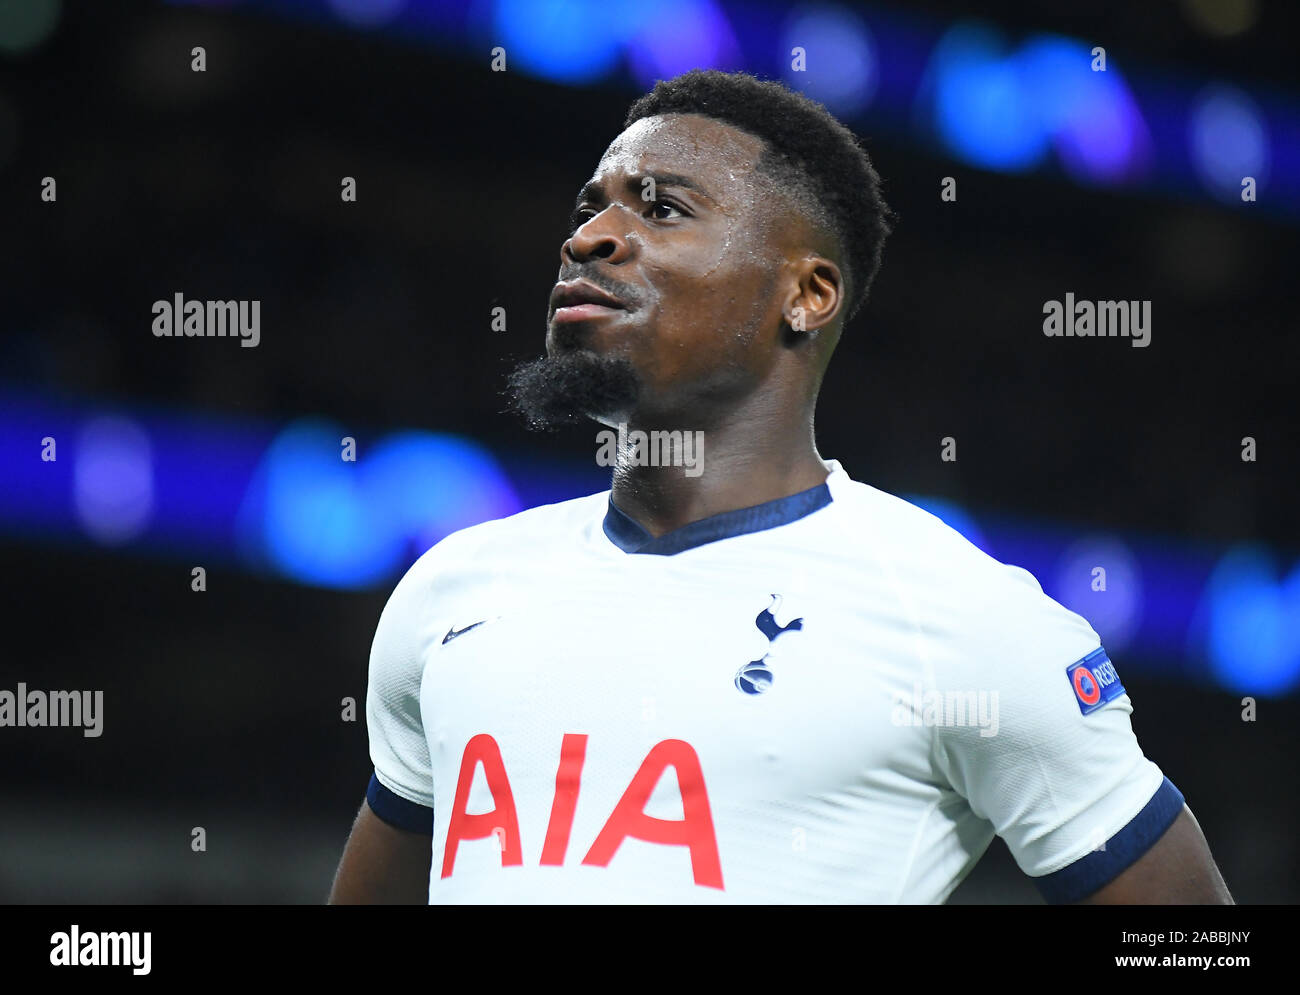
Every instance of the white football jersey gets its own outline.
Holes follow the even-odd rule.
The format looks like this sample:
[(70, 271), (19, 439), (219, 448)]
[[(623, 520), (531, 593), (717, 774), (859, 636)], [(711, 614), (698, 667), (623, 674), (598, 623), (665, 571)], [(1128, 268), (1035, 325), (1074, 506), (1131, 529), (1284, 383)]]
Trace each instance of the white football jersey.
[(367, 797), (377, 815), (396, 826), (431, 834), (430, 903), (937, 903), (945, 900), (998, 834), (1050, 901), (1073, 901), (1098, 889), (1146, 851), (1181, 812), (1184, 798), (1140, 749), (1130, 726), (1131, 703), (1090, 624), (1045, 595), (1028, 571), (995, 561), (935, 517), (908, 502), (853, 479), (834, 461), (826, 483), (786, 498), (710, 517), (655, 539), (612, 504), (609, 492), (529, 510), (452, 534), (424, 554), (400, 581), (381, 616), (371, 653), (367, 713), (374, 774)]

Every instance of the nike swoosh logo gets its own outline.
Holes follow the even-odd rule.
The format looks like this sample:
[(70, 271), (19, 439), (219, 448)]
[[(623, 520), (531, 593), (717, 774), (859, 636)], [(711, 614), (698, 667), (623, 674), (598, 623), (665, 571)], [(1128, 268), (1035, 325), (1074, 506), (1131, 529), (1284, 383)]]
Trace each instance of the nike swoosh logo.
[(444, 645), (452, 640), (477, 627), (487, 623), (489, 620), (483, 620), (469, 625), (459, 630), (452, 628), (447, 633), (442, 641)]

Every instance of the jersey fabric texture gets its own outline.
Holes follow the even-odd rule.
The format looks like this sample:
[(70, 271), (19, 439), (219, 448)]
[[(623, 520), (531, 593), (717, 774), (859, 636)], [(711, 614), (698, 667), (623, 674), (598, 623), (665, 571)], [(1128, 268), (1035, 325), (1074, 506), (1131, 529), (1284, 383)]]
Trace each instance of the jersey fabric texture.
[(1028, 571), (998, 562), (918, 506), (850, 478), (837, 462), (825, 483), (790, 497), (713, 516), (655, 539), (613, 504), (609, 492), (537, 508), (451, 534), (423, 555), (399, 582), (381, 615), (370, 657), (367, 717), (374, 772), (366, 798), (380, 819), (431, 836), (430, 903), (939, 903), (948, 897), (998, 834), (1050, 903), (1084, 898), (1139, 858), (1183, 810), (1183, 797), (1141, 750), (1130, 725), (1132, 705), (1090, 624), (1046, 595)]

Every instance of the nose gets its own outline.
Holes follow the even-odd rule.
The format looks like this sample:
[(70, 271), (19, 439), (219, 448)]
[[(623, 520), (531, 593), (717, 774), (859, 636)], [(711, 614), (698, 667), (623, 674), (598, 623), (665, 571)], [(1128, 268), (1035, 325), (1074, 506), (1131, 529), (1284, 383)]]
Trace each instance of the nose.
[(621, 262), (629, 254), (629, 245), (618, 219), (618, 211), (609, 206), (582, 224), (561, 246), (562, 263), (574, 263), (597, 260), (615, 263)]

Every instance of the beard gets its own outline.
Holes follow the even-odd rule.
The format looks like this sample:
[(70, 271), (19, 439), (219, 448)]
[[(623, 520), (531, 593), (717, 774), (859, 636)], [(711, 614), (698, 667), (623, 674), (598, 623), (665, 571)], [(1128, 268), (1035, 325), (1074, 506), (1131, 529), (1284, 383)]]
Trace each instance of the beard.
[(553, 430), (560, 426), (578, 423), (588, 418), (600, 421), (631, 411), (639, 391), (639, 381), (634, 368), (628, 360), (619, 357), (602, 356), (581, 349), (522, 363), (513, 370), (508, 379), (510, 409), (524, 418), (532, 430)]

